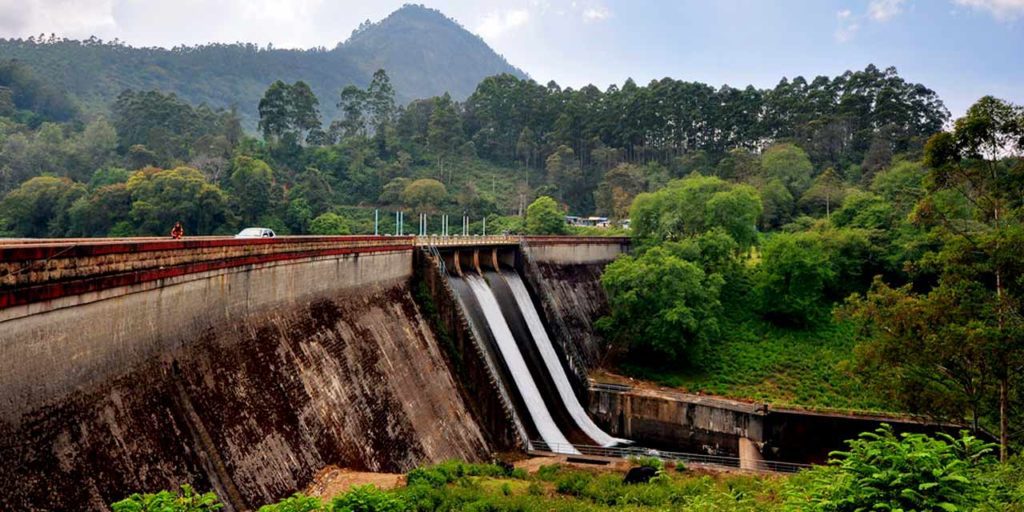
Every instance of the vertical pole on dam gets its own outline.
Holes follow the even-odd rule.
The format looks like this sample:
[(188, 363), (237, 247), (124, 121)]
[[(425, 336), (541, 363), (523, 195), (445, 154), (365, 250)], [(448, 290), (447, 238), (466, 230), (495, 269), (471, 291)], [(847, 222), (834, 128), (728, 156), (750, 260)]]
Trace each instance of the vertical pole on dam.
[(379, 209), (375, 209), (374, 212), (374, 234), (375, 236), (379, 236)]
[(482, 236), (486, 236), (486, 214), (483, 218), (482, 229)]

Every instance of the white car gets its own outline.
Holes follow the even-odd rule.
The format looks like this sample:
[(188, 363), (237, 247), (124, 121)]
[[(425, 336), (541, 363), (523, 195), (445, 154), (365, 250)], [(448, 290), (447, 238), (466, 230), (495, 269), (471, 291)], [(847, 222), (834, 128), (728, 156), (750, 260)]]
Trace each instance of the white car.
[(235, 238), (272, 238), (276, 236), (273, 230), (268, 228), (250, 227), (242, 230), (242, 231), (235, 235)]

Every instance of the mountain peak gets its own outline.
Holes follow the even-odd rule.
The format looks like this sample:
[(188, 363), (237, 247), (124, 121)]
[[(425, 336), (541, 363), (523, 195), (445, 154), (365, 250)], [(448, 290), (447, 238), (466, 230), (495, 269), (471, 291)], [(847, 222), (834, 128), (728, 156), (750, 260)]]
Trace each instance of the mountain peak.
[(406, 4), (377, 23), (363, 22), (338, 49), (350, 56), (351, 61), (368, 73), (384, 68), (398, 91), (415, 88), (427, 95), (438, 95), (448, 92), (457, 99), (468, 97), (483, 78), (496, 74), (509, 73), (525, 79), (527, 74), (511, 65), (480, 38), (440, 11), (417, 4)]

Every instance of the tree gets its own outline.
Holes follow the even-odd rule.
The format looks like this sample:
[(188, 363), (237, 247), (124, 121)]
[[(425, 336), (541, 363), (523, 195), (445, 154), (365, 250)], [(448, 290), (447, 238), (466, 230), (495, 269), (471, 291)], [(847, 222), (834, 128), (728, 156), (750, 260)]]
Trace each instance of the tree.
[[(987, 95), (970, 107), (965, 116), (956, 120), (953, 132), (942, 132), (931, 137), (925, 147), (925, 162), (929, 169), (926, 194), (914, 211), (915, 221), (932, 228), (946, 243), (928, 262), (937, 267), (941, 277), (939, 290), (948, 289), (948, 293), (971, 291), (963, 300), (970, 300), (978, 315), (959, 320), (953, 316), (930, 327), (936, 329), (964, 329), (974, 335), (965, 344), (984, 354), (997, 388), (1001, 459), (1006, 459), (1009, 442), (1009, 413), (1011, 386), (1024, 367), (1024, 321), (1021, 308), (1024, 303), (1024, 287), (1017, 278), (1024, 269), (1024, 210), (1019, 192), (1024, 186), (1021, 158), (1024, 153), (1024, 109)], [(966, 207), (947, 207), (958, 203)]]
[(616, 219), (624, 219), (629, 217), (629, 210), (634, 198), (646, 188), (646, 182), (642, 169), (637, 165), (623, 163), (606, 172), (603, 179), (595, 193), (595, 201), (599, 211)]
[(68, 235), (84, 237), (109, 236), (117, 224), (130, 218), (131, 200), (131, 194), (124, 182), (97, 187), (87, 195), (80, 197), (71, 204), (68, 212), (69, 224)]
[[(319, 101), (308, 85), (302, 81), (296, 81), (289, 89), (288, 105), (289, 123), (290, 127), (298, 132), (298, 140), (307, 140), (312, 135), (314, 130), (320, 130), (321, 122), (318, 109)], [(303, 137), (305, 133), (307, 137)]]
[(388, 205), (397, 204), (401, 202), (402, 193), (411, 182), (410, 178), (401, 177), (397, 177), (385, 184), (379, 197), (379, 201), (383, 204)]
[(822, 313), (824, 292), (835, 275), (818, 234), (806, 232), (793, 234), (781, 233), (773, 235), (762, 248), (762, 260), (758, 269), (757, 286), (761, 301), (761, 309), (767, 318), (778, 323), (803, 326), (812, 322)]
[(616, 343), (626, 348), (634, 359), (662, 364), (696, 360), (704, 350), (719, 334), (721, 309), (719, 295), (724, 279), (718, 274), (706, 274), (698, 264), (681, 258), (664, 247), (657, 246), (645, 251), (640, 255), (620, 257), (607, 266), (600, 281), (607, 292), (611, 315), (598, 320), (598, 328)]
[(291, 116), (290, 111), (290, 86), (282, 81), (278, 80), (271, 84), (260, 101), (258, 106), (259, 118), (259, 128), (262, 132), (265, 140), (271, 140), (279, 138), (290, 129)]
[(448, 194), (444, 185), (440, 182), (433, 179), (426, 178), (413, 181), (406, 186), (401, 194), (401, 199), (403, 203), (417, 211), (429, 213), (433, 213), (437, 211), (442, 204), (447, 200)]
[(811, 184), (812, 178), (813, 166), (806, 152), (798, 146), (791, 144), (777, 144), (767, 149), (761, 158), (761, 172), (764, 179), (769, 181), (773, 179), (779, 179), (787, 188), (793, 197), (800, 197)]
[(756, 236), (756, 223), (762, 209), (760, 198), (751, 186), (731, 184), (715, 177), (706, 177), (695, 174), (683, 179), (671, 181), (666, 187), (655, 192), (639, 194), (633, 202), (630, 217), (635, 238), (646, 243), (670, 240), (678, 240), (702, 233), (716, 226), (725, 229), (744, 250), (754, 243)]
[(800, 205), (804, 210), (813, 212), (818, 211), (823, 207), (827, 219), (831, 217), (832, 210), (842, 203), (846, 191), (843, 181), (831, 166), (817, 177), (800, 199)]
[(351, 234), (351, 229), (346, 219), (338, 214), (330, 212), (319, 215), (313, 219), (309, 226), (309, 232), (314, 235), (346, 235)]
[(462, 144), (463, 138), (461, 122), (454, 103), (446, 92), (444, 95), (436, 99), (433, 110), (429, 118), (427, 132), (427, 142), (430, 149), (435, 155), (437, 160), (439, 175), (443, 180), (444, 176), (444, 160), (453, 155)]
[(564, 213), (560, 210), (556, 201), (552, 198), (548, 196), (540, 196), (528, 206), (526, 216), (526, 229), (527, 233), (537, 235), (554, 235), (563, 234), (567, 231)]
[(762, 212), (762, 205), (760, 197), (755, 189), (748, 185), (734, 185), (728, 190), (715, 193), (708, 200), (706, 204), (706, 216), (708, 225), (722, 228), (741, 248), (748, 248), (754, 245), (757, 240), (756, 222)]
[(780, 179), (773, 179), (758, 188), (763, 207), (758, 223), (762, 229), (777, 229), (792, 220), (794, 205), (794, 198)]
[(230, 179), (232, 197), (236, 204), (236, 209), (244, 225), (252, 225), (272, 207), (275, 199), (275, 186), (273, 172), (270, 167), (264, 161), (246, 156), (237, 156), (232, 163), (233, 170)]
[(395, 112), (394, 90), (384, 69), (378, 69), (374, 73), (366, 90), (366, 99), (369, 109), (370, 121), (377, 136), (383, 136), (391, 127)]
[(341, 120), (331, 124), (331, 131), (337, 134), (337, 138), (343, 137), (366, 136), (366, 126), (367, 92), (353, 85), (350, 85), (341, 90), (340, 99), (337, 105), (343, 115)]
[(308, 141), (319, 136), (314, 134), (322, 127), (318, 109), (319, 101), (309, 86), (301, 80), (289, 85), (278, 79), (267, 90), (259, 103), (259, 126), (265, 140), (277, 142), (283, 140)]
[(216, 186), (208, 183), (203, 175), (197, 170), (185, 167), (173, 169), (148, 168), (137, 172), (128, 180), (127, 186), (132, 198), (131, 216), (140, 234), (164, 235), (176, 221), (182, 221), (187, 235), (201, 235), (215, 233), (229, 222), (228, 196)]
[(28, 180), (6, 195), (0, 203), (0, 219), (6, 223), (6, 227), (17, 236), (30, 237), (62, 237), (68, 228), (66, 215), (68, 210), (75, 201), (86, 193), (85, 187), (68, 179), (49, 176), (39, 176)]
[(547, 184), (554, 188), (555, 198), (574, 206), (579, 204), (579, 195), (583, 177), (579, 162), (576, 158), (575, 152), (569, 146), (561, 145), (552, 153), (548, 156), (545, 162), (545, 167), (547, 175)]

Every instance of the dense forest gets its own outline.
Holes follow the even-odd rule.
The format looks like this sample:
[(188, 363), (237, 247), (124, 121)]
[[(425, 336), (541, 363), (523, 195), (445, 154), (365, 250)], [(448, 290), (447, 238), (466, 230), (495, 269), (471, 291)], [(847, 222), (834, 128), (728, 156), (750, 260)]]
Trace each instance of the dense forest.
[[(407, 5), (377, 23), (365, 22), (344, 41), (333, 48), (314, 48), (306, 50), (278, 49), (242, 43), (228, 44), (218, 43), (194, 46), (135, 48), (117, 40), (105, 41), (94, 38), (79, 41), (43, 34), (25, 39), (0, 39), (0, 59), (17, 59), (29, 66), (37, 75), (62, 86), (87, 112), (102, 113), (123, 89), (152, 90), (171, 93), (191, 104), (204, 103), (215, 108), (237, 108), (243, 126), (253, 130), (256, 125), (256, 103), (269, 83), (275, 80), (304, 81), (321, 97), (333, 96), (346, 85), (366, 86), (377, 69), (386, 68), (395, 84), (396, 96), (401, 102), (450, 92), (458, 100), (467, 97), (484, 77), (504, 73), (525, 77), (523, 72), (510, 65), (481, 39), (438, 11), (417, 5)], [(332, 116), (336, 113), (335, 101), (323, 104), (324, 112)]]
[[(940, 129), (949, 116), (932, 90), (902, 80), (893, 69), (868, 68), (832, 78), (782, 80), (773, 90), (736, 89), (665, 79), (640, 87), (628, 80), (623, 87), (570, 89), (504, 75), (486, 78), (463, 103), (444, 95), (399, 105), (388, 74), (378, 70), (365, 88), (350, 85), (322, 99), (304, 81), (271, 83), (257, 104), (259, 137), (247, 136), (235, 111), (190, 104), (175, 95), (152, 91), (123, 90), (102, 115), (83, 113), (71, 97), (18, 62), (6, 62), (0, 75), (6, 96), (0, 151), (0, 193), (8, 194), (2, 213), (8, 233), (17, 236), (97, 236), (109, 234), (158, 234), (179, 218), (191, 234), (226, 233), (257, 222), (287, 233), (309, 233), (311, 220), (328, 213), (334, 223), (366, 232), (370, 207), (488, 216), (521, 216), (534, 197), (551, 196), (569, 212), (626, 218), (633, 197), (695, 172), (749, 184), (764, 198), (765, 206), (757, 221), (763, 229), (778, 228), (798, 216), (830, 209), (827, 192), (836, 186), (864, 187), (896, 158), (918, 158), (927, 137)], [(496, 219), (495, 228), (517, 230), (524, 228), (514, 219)], [(321, 104), (335, 104), (339, 114), (332, 119), (322, 115)]]

